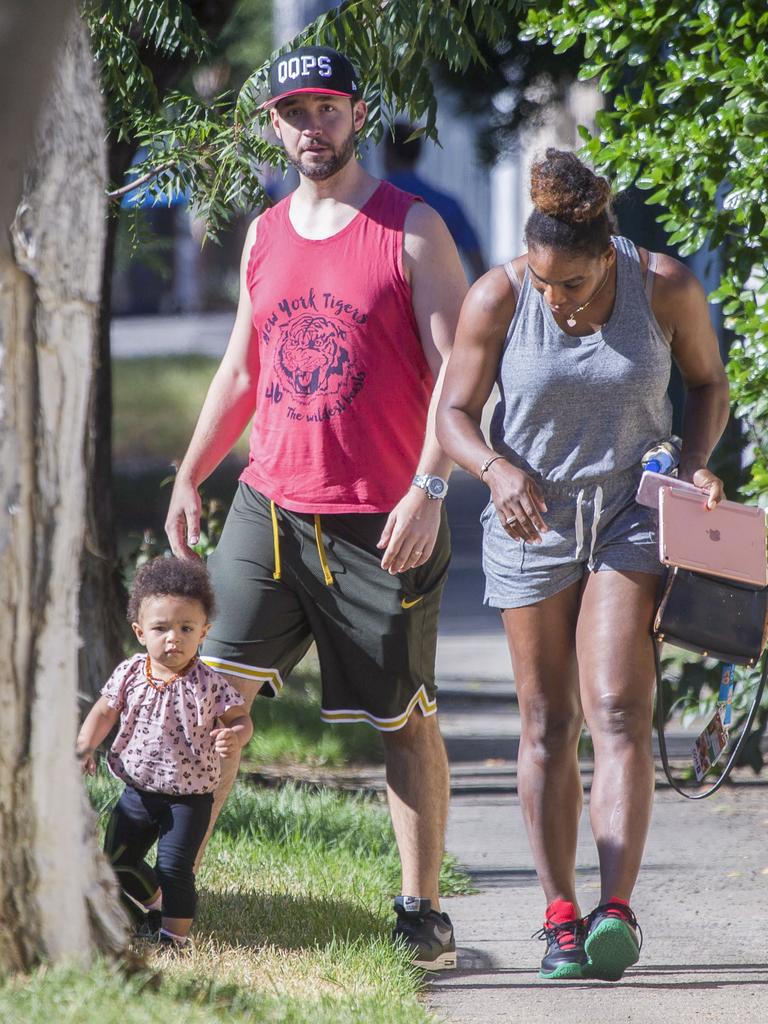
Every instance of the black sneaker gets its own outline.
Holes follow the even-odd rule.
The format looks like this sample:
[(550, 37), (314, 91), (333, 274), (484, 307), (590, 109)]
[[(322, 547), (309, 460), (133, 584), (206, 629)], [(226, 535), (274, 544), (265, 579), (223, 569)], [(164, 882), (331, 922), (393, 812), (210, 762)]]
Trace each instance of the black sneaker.
[(642, 944), (642, 931), (633, 912), (625, 902), (612, 900), (595, 908), (587, 918), (587, 934), (585, 945), (588, 962), (583, 973), (585, 977), (609, 981), (619, 981), (626, 969), (637, 962)]
[(138, 923), (135, 929), (135, 935), (140, 938), (157, 939), (162, 923), (162, 911), (158, 910), (149, 910), (144, 916), (142, 921)]
[(134, 936), (140, 938), (156, 938), (162, 923), (162, 912), (158, 910), (151, 910), (147, 911), (144, 907), (122, 890), (120, 890), (120, 900), (130, 919), (133, 929)]
[(549, 905), (546, 912), (545, 923), (541, 930), (532, 936), (547, 942), (547, 949), (541, 963), (539, 977), (550, 980), (579, 979), (583, 978), (583, 970), (587, 963), (587, 957), (584, 946), (585, 931), (584, 920), (576, 916), (576, 907), (568, 901), (558, 900)]
[(402, 942), (414, 954), (413, 963), (426, 971), (437, 971), (457, 968), (457, 958), (453, 927), (448, 915), (431, 909), (431, 900), (404, 896), (396, 896), (394, 906), (398, 920), (393, 933), (393, 940)]
[(191, 941), (187, 938), (183, 943), (166, 934), (161, 931), (157, 936), (157, 942), (161, 951), (167, 955), (173, 956), (184, 957), (189, 956), (192, 952), (193, 947)]
[(137, 929), (144, 920), (146, 913), (143, 907), (126, 893), (120, 889), (119, 896), (120, 902), (127, 914), (134, 928)]

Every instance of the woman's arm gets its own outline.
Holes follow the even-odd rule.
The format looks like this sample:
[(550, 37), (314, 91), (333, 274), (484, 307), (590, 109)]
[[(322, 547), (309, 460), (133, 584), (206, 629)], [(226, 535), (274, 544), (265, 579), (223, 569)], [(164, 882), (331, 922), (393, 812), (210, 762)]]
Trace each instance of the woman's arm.
[(668, 256), (660, 256), (656, 271), (657, 277), (653, 294), (653, 310), (659, 323), (670, 331), (672, 355), (681, 372), (686, 389), (682, 435), (683, 444), (679, 472), (681, 478), (709, 490), (708, 504), (710, 508), (724, 497), (722, 482), (707, 467), (707, 463), (727, 424), (729, 413), (729, 397), (728, 382), (720, 354), (718, 340), (711, 322), (705, 292), (698, 280), (682, 263)]
[(538, 487), (528, 475), (502, 458), (496, 459), (496, 454), (486, 443), (481, 430), (481, 416), (495, 379), (506, 334), (515, 311), (515, 297), (504, 269), (497, 267), (485, 274), (470, 290), (461, 310), (454, 347), (449, 361), (437, 414), (437, 435), (443, 450), (460, 466), (489, 485), (499, 519), (510, 536), (536, 542), (546, 527), (540, 515), (546, 508)]
[(483, 409), (492, 389), (501, 355), (504, 339), (515, 310), (515, 297), (503, 268), (495, 267), (479, 279), (468, 292), (460, 313), (453, 349), (448, 363), (437, 413), (437, 433), (441, 446), (454, 461), (474, 476), (479, 476), (483, 463), (495, 454), (484, 441), (480, 426)]

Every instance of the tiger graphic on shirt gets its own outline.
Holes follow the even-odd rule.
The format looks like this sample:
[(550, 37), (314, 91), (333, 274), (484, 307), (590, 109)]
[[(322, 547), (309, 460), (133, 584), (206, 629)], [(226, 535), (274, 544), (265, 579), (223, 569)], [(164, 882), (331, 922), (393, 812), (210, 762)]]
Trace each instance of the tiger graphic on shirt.
[(274, 366), (276, 375), (284, 391), (305, 405), (321, 398), (333, 397), (350, 385), (355, 365), (350, 357), (348, 338), (353, 326), (339, 319), (309, 312), (282, 326), (275, 349)]

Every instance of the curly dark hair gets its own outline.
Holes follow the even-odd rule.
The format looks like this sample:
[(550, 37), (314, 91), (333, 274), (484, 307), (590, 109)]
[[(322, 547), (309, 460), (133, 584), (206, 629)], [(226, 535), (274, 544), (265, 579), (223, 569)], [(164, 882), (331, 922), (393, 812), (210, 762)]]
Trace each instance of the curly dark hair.
[(130, 622), (137, 622), (142, 602), (147, 598), (157, 596), (172, 596), (188, 598), (199, 601), (209, 621), (215, 612), (215, 599), (208, 571), (202, 562), (172, 557), (157, 557), (141, 566), (135, 576), (131, 587), (127, 611), (127, 617)]
[(571, 152), (548, 148), (544, 159), (535, 163), (531, 170), (531, 198), (535, 207), (526, 224), (525, 239), (528, 246), (555, 249), (595, 256), (601, 255), (608, 247), (615, 226), (611, 207), (612, 195), (608, 181), (594, 173)]

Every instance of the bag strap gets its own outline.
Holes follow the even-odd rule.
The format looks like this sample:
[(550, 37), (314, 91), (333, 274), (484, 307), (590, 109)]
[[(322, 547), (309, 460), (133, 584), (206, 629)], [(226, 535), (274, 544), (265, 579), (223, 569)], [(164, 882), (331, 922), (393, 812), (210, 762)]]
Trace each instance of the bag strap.
[(711, 796), (721, 787), (731, 773), (737, 758), (749, 737), (752, 724), (758, 710), (768, 674), (768, 650), (763, 654), (761, 674), (750, 709), (737, 742), (719, 778), (704, 792), (696, 794), (687, 791), (673, 779), (669, 763), (664, 729), (665, 719), (664, 710), (662, 669), (660, 657), (661, 644), (654, 639), (653, 643), (656, 674), (656, 719), (659, 750), (663, 768), (668, 781), (674, 790), (687, 799), (698, 800)]

